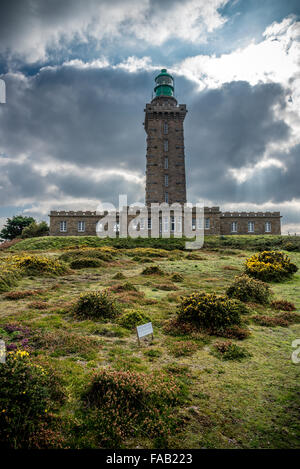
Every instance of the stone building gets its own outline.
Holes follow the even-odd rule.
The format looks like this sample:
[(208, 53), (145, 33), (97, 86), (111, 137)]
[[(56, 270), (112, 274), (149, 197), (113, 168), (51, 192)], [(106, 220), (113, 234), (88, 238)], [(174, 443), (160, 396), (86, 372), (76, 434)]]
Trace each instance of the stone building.
[[(163, 68), (155, 80), (154, 97), (150, 103), (146, 104), (144, 126), (147, 136), (146, 167), (146, 207), (166, 203), (170, 205), (176, 203), (183, 207), (187, 201), (186, 192), (186, 183), (183, 123), (187, 112), (186, 104), (178, 104), (174, 96), (174, 78)], [(245, 234), (281, 234), (281, 219), (280, 212), (223, 212), (217, 207), (204, 207), (204, 234), (224, 235)], [(96, 235), (96, 226), (106, 214), (99, 215), (94, 211), (50, 211), (50, 235), (72, 236), (89, 235)], [(159, 233), (163, 235), (165, 226), (171, 234), (180, 232), (184, 223), (184, 217), (171, 214), (167, 220), (160, 211), (159, 218)], [(147, 215), (145, 219), (141, 218), (136, 230), (149, 234), (152, 227), (152, 219)], [(191, 221), (193, 230), (196, 226), (196, 211), (194, 206)], [(119, 213), (115, 215), (115, 233), (119, 232)], [(128, 215), (128, 224), (133, 220), (134, 216)]]

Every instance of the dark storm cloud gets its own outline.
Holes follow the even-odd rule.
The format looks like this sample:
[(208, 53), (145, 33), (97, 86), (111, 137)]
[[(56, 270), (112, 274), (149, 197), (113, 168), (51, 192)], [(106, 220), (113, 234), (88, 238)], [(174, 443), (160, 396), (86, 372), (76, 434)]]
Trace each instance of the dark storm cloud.
[[(53, 164), (70, 163), (78, 167), (88, 167), (103, 170), (124, 169), (137, 172), (142, 176), (145, 168), (145, 133), (142, 125), (143, 117), (143, 108), (153, 86), (153, 73), (129, 73), (120, 69), (90, 69), (65, 67), (43, 69), (36, 77), (22, 79), (18, 76), (10, 76), (6, 78), (8, 92), (7, 105), (0, 107), (0, 152), (16, 160), (24, 155), (28, 156), (26, 161), (4, 164), (2, 172), (1, 204), (12, 202), (14, 198), (47, 198), (47, 187), (55, 185), (59, 193), (75, 197), (88, 197), (107, 200), (122, 192), (130, 193), (133, 199), (135, 192), (143, 196), (143, 187), (116, 175), (105, 176), (102, 183), (95, 183), (86, 173), (79, 176), (67, 170), (53, 169)], [(196, 93), (190, 82), (182, 78), (177, 78), (178, 86), (181, 92), (180, 101), (187, 101), (189, 111), (185, 126), (185, 136), (188, 186), (191, 199), (205, 198), (220, 203), (228, 201), (235, 202), (258, 202), (290, 200), (299, 193), (297, 177), (299, 149), (295, 148), (285, 158), (287, 171), (283, 172), (282, 168), (270, 167), (255, 173), (255, 177), (240, 185), (227, 171), (231, 168), (239, 168), (257, 163), (262, 157), (269, 142), (284, 142), (289, 135), (289, 129), (285, 123), (274, 116), (274, 106), (285, 107), (285, 93), (279, 84), (260, 84), (253, 87), (246, 82), (234, 82), (226, 84), (218, 89)], [(46, 165), (50, 162), (52, 166), (45, 177), (31, 167), (35, 164)]]
[[(17, 200), (19, 204), (24, 200), (32, 199), (39, 203), (52, 199), (64, 197), (71, 197), (75, 200), (80, 198), (113, 203), (113, 204), (118, 205), (118, 194), (127, 194), (129, 203), (143, 200), (144, 192), (140, 184), (133, 181), (129, 182), (121, 176), (117, 175), (111, 175), (100, 181), (93, 180), (89, 174), (71, 174), (66, 171), (50, 172), (44, 175), (42, 175), (32, 167), (29, 162), (14, 163), (9, 161), (2, 170), (0, 176), (0, 187), (4, 185), (6, 190), (0, 190), (1, 198), (1, 205), (8, 205), (12, 202)], [(58, 207), (56, 208), (61, 208), (61, 201)]]
[[(268, 187), (268, 180), (271, 184), (272, 176), (267, 177), (262, 191), (256, 192), (255, 187), (259, 185), (259, 181), (255, 180), (255, 186), (250, 186), (248, 181), (240, 185), (227, 170), (236, 169), (254, 165), (261, 160), (268, 145), (275, 142), (283, 142), (289, 137), (289, 128), (285, 122), (275, 117), (274, 106), (285, 107), (285, 92), (279, 84), (260, 84), (252, 86), (247, 82), (230, 82), (218, 89), (205, 91), (196, 96), (190, 107), (190, 116), (186, 126), (187, 165), (190, 171), (189, 181), (191, 198), (200, 197), (217, 201), (228, 201), (237, 202), (241, 201), (258, 202), (257, 197), (261, 197), (260, 202), (267, 202), (270, 192), (274, 194), (274, 186)], [(276, 175), (283, 173), (280, 168), (268, 168), (270, 175)], [(293, 191), (287, 188), (286, 195), (289, 199), (294, 195)]]
[(83, 54), (85, 59), (98, 56), (102, 53), (107, 54), (111, 52), (113, 57), (136, 55), (138, 50), (160, 45), (171, 38), (178, 38), (183, 42), (205, 42), (208, 34), (223, 24), (225, 18), (221, 19), (217, 8), (224, 5), (224, 0), (215, 0), (211, 3), (204, 0), (166, 0), (162, 1), (155, 0), (13, 0), (0, 3), (0, 59), (4, 56), (10, 66), (21, 67), (23, 62), (28, 64), (59, 63), (65, 58), (78, 57), (80, 46), (88, 45)]
[(91, 180), (88, 176), (61, 174), (54, 173), (47, 176), (47, 181), (50, 185), (50, 182), (55, 184), (62, 191), (64, 195), (76, 198), (88, 198), (106, 202), (113, 203), (116, 207), (118, 204), (118, 194), (127, 194), (128, 202), (131, 203), (138, 201), (143, 202), (144, 196), (144, 190), (142, 186), (132, 181), (129, 182), (118, 175), (112, 175), (99, 182)]
[(276, 203), (280, 203), (287, 200), (291, 200), (293, 198), (300, 198), (300, 186), (299, 182), (300, 166), (300, 143), (291, 148), (289, 152), (273, 155), (286, 166), (284, 169), (280, 168), (267, 168), (261, 171), (254, 177), (248, 180), (245, 186), (249, 189), (252, 188), (257, 194), (259, 190), (262, 192), (261, 187), (264, 186), (263, 194), (260, 194), (260, 198), (268, 198)]
[(14, 77), (6, 78), (7, 88), (7, 105), (0, 108), (0, 151), (12, 156), (28, 152), (32, 161), (46, 162), (51, 159), (78, 164), (106, 168), (117, 168), (120, 164), (124, 168), (138, 169), (143, 171), (145, 160), (145, 134), (142, 124), (145, 99), (152, 87), (152, 77), (147, 73), (129, 74), (121, 70), (106, 69), (102, 70), (82, 70), (70, 67), (64, 67), (56, 70), (50, 69), (43, 70), (36, 76), (24, 81)]

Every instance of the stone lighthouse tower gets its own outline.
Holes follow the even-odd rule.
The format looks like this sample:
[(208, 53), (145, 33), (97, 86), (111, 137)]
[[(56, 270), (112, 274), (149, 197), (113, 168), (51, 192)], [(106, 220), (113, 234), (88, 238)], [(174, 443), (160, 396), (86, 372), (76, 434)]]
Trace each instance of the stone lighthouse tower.
[(155, 96), (149, 104), (146, 103), (144, 128), (147, 134), (146, 175), (146, 205), (153, 203), (161, 203), (166, 202), (170, 204), (177, 202), (183, 204), (186, 202), (186, 186), (183, 123), (187, 112), (185, 104), (178, 104), (174, 96), (174, 81), (172, 76), (168, 73), (166, 69), (162, 69), (160, 73), (155, 79)]

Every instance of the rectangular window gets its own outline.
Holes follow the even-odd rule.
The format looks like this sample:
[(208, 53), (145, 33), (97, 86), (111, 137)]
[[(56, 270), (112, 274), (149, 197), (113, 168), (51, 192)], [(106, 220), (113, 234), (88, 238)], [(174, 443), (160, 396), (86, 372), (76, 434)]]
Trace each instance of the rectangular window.
[(168, 150), (168, 140), (164, 140), (164, 151), (167, 152)]
[(152, 228), (152, 222), (151, 218), (148, 218), (148, 230), (151, 230)]
[(231, 232), (237, 232), (237, 221), (236, 223), (235, 221), (231, 223)]
[(78, 224), (78, 232), (85, 232), (85, 221), (79, 221)]
[(67, 230), (67, 222), (65, 221), (60, 221), (60, 232), (66, 232)]
[(267, 233), (271, 232), (271, 222), (266, 222), (265, 225), (265, 232), (269, 232)]
[(169, 230), (169, 219), (168, 217), (164, 217), (164, 222), (163, 226), (164, 232), (168, 232)]
[(210, 229), (210, 218), (205, 218), (205, 229)]
[(164, 163), (164, 168), (167, 169), (168, 169), (168, 158), (166, 157), (164, 161), (165, 165)]
[(198, 228), (199, 230), (203, 229), (203, 217), (201, 216), (200, 215), (197, 221), (198, 221)]
[(249, 221), (248, 224), (248, 232), (254, 232), (254, 223), (253, 221)]
[(165, 175), (165, 187), (168, 187), (168, 175)]
[(169, 192), (165, 192), (165, 202), (168, 203), (169, 202), (168, 193)]
[(168, 134), (168, 123), (166, 122), (164, 122), (164, 134)]
[(171, 218), (171, 231), (174, 232), (175, 230), (175, 219), (173, 215)]

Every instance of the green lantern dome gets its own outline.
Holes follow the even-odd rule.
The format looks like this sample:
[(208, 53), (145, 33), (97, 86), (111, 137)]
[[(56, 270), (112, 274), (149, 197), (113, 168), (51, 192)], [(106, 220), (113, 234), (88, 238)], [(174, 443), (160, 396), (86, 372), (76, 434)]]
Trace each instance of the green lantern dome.
[(155, 81), (156, 85), (154, 89), (156, 96), (173, 96), (174, 94), (174, 81), (172, 76), (168, 73), (166, 69), (162, 69), (159, 75), (155, 77)]

